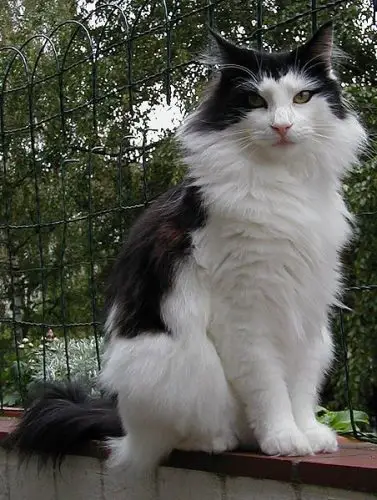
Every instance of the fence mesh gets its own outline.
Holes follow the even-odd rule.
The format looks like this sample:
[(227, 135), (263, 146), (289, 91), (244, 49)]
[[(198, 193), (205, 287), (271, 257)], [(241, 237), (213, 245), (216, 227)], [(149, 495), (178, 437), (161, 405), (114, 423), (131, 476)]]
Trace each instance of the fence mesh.
[[(0, 407), (21, 406), (29, 383), (40, 379), (81, 377), (91, 384), (100, 368), (102, 336), (101, 328), (104, 285), (109, 268), (132, 222), (155, 196), (180, 179), (184, 171), (171, 134), (186, 111), (194, 106), (208, 75), (196, 58), (208, 41), (208, 26), (214, 26), (236, 41), (271, 50), (290, 48), (302, 41), (324, 21), (334, 18), (338, 42), (350, 56), (340, 70), (346, 88), (371, 131), (372, 143), (376, 130), (377, 102), (375, 56), (376, 33), (373, 26), (373, 3), (338, 0), (329, 2), (292, 0), (239, 1), (219, 0), (152, 1), (129, 0), (111, 5), (97, 1), (95, 8), (72, 2), (71, 20), (64, 20), (54, 27), (49, 21), (56, 13), (50, 12), (37, 26), (22, 25), (22, 16), (7, 15), (6, 7), (0, 7), (0, 14), (5, 30), (0, 48), (0, 159), (1, 163), (0, 234)], [(353, 312), (339, 312), (334, 318), (334, 328), (338, 349), (338, 361), (324, 392), (325, 403), (333, 408), (357, 406), (368, 411), (372, 419), (377, 413), (377, 381), (375, 376), (377, 343), (373, 337), (377, 264), (375, 259), (376, 203), (372, 192), (377, 186), (375, 162), (371, 153), (360, 168), (344, 183), (351, 210), (359, 214), (359, 237), (344, 256), (348, 283), (347, 300)], [(25, 36), (30, 28), (40, 31), (35, 36)], [(354, 433), (361, 435), (353, 421)]]

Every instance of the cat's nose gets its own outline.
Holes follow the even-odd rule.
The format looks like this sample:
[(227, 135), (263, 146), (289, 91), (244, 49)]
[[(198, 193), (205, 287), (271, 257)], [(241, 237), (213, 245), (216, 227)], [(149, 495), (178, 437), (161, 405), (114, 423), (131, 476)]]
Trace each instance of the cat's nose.
[(271, 125), (271, 128), (277, 132), (281, 137), (285, 136), (290, 128), (292, 127), (292, 124), (288, 123), (283, 123), (285, 124), (275, 124)]

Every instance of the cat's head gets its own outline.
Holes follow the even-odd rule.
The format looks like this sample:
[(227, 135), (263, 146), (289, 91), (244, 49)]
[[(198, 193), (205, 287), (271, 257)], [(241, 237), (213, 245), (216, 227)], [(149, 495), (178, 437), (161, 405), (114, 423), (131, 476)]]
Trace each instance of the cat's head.
[(289, 52), (270, 53), (239, 47), (226, 40), (216, 32), (212, 32), (217, 47), (215, 63), (218, 70), (218, 75), (211, 85), (207, 94), (190, 120), (186, 129), (203, 135), (221, 133), (233, 138), (236, 145), (258, 157), (268, 160), (300, 155), (304, 152), (312, 154), (324, 147), (340, 147), (343, 142), (351, 142), (356, 151), (365, 139), (364, 131), (347, 105), (342, 95), (341, 86), (332, 67), (333, 53), (333, 31), (331, 22), (322, 26), (309, 41)]

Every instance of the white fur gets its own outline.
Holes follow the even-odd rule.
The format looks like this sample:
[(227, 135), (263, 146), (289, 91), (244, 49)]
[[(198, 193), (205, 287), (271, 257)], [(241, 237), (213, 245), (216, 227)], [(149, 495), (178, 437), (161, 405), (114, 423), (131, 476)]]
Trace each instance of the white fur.
[[(332, 341), (327, 326), (328, 308), (337, 302), (339, 287), (338, 253), (349, 236), (348, 213), (340, 193), (341, 177), (357, 159), (357, 153), (365, 141), (365, 134), (354, 114), (341, 121), (333, 115), (326, 100), (318, 95), (306, 104), (296, 105), (291, 101), (296, 93), (309, 88), (314, 83), (290, 73), (279, 80), (265, 79), (259, 89), (268, 103), (268, 108), (255, 110), (239, 123), (221, 131), (195, 134), (183, 125), (179, 136), (187, 152), (186, 161), (197, 184), (201, 186), (209, 209), (209, 219), (205, 227), (193, 235), (194, 252), (177, 273), (174, 287), (163, 303), (163, 317), (173, 335), (147, 335), (130, 340), (112, 336), (101, 378), (104, 385), (119, 394), (119, 412), (128, 435), (113, 444), (113, 464), (152, 467), (174, 448), (195, 449), (218, 452), (240, 445), (252, 445), (254, 437), (265, 454), (299, 455), (335, 450), (337, 445), (334, 433), (316, 422), (314, 411), (319, 386), (332, 358)], [(275, 147), (276, 134), (270, 125), (285, 123), (293, 124), (287, 135), (295, 144), (287, 147)], [(111, 331), (111, 313), (106, 327)]]
[[(129, 435), (117, 441), (125, 443), (112, 458), (112, 465), (134, 465), (135, 470), (154, 464), (174, 447), (220, 452), (235, 447), (238, 443), (236, 420), (240, 412), (234, 396), (226, 380), (220, 360), (212, 343), (205, 334), (209, 318), (209, 293), (202, 287), (203, 279), (193, 263), (182, 268), (176, 280), (175, 286), (163, 305), (165, 321), (174, 332), (174, 337), (167, 335), (145, 335), (132, 340), (117, 339), (112, 342), (107, 353), (102, 378), (107, 388), (119, 393), (119, 411)], [(125, 451), (133, 439), (135, 448), (131, 456)]]

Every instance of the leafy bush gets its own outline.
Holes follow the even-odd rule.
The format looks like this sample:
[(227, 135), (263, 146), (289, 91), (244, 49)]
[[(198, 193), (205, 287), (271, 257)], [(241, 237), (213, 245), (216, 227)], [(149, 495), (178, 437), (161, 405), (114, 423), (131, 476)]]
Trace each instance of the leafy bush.
[(93, 386), (93, 383), (97, 376), (99, 367), (97, 356), (96, 342), (93, 337), (78, 339), (69, 339), (67, 342), (67, 354), (66, 349), (65, 340), (61, 338), (56, 338), (46, 344), (45, 351), (45, 356), (43, 356), (43, 345), (33, 348), (30, 353), (29, 363), (30, 377), (32, 381), (41, 381), (45, 379), (49, 381), (66, 379), (68, 375), (68, 368), (67, 364), (69, 364), (69, 374), (72, 379), (81, 381), (87, 386)]
[[(94, 392), (94, 388), (99, 369), (96, 343), (94, 337), (67, 340), (67, 346), (64, 338), (54, 337), (36, 345), (27, 338), (22, 339), (22, 343), (18, 343), (19, 361), (14, 360), (7, 373), (7, 380), (4, 385), (3, 396), (3, 405), (8, 406), (14, 406), (22, 404), (22, 398), (26, 393), (30, 384), (47, 380), (47, 381), (66, 380), (69, 376), (71, 380), (78, 380), (90, 390)], [(101, 351), (103, 342), (99, 338), (99, 350)], [(68, 355), (69, 373), (68, 370), (66, 352)]]

